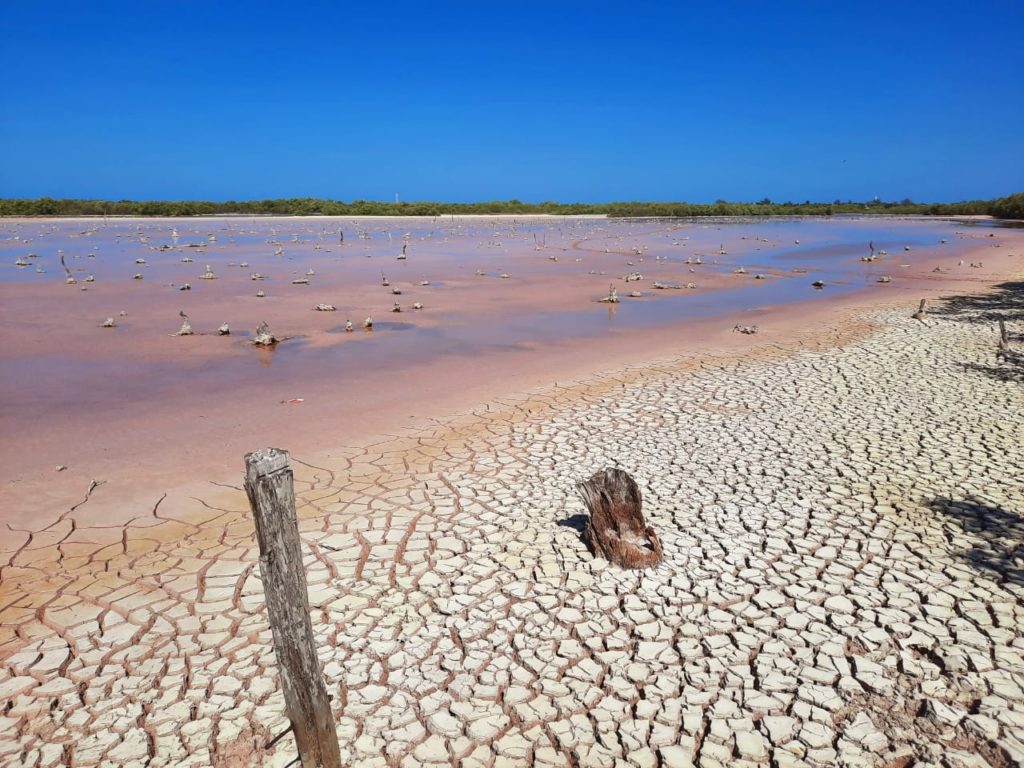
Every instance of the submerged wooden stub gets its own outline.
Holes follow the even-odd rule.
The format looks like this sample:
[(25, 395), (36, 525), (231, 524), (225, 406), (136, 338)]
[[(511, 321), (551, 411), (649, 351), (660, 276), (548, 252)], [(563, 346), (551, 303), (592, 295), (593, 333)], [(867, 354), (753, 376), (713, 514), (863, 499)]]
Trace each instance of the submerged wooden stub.
[(663, 558), (662, 546), (652, 527), (646, 525), (643, 517), (641, 492), (633, 478), (624, 470), (609, 468), (576, 485), (577, 489), (590, 514), (583, 536), (584, 541), (596, 556), (602, 557), (624, 568), (643, 568), (658, 564)]
[(292, 472), (287, 451), (269, 448), (245, 455), (246, 472), (245, 486), (254, 518), (260, 552), (261, 573), (285, 702), (303, 768), (340, 768), (341, 762), (334, 721), (315, 648), (311, 624), (306, 580), (296, 514)]

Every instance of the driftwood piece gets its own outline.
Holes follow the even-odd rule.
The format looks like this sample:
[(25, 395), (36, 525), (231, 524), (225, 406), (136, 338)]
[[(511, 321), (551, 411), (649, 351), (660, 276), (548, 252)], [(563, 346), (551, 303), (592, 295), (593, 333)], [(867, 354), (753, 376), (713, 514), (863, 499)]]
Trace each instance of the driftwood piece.
[(246, 472), (245, 487), (253, 514), (260, 552), (260, 569), (285, 703), (303, 768), (340, 768), (341, 761), (334, 720), (316, 652), (312, 631), (305, 572), (295, 506), (292, 472), (287, 451), (269, 448), (245, 455)]
[(657, 565), (663, 558), (662, 546), (652, 527), (646, 525), (642, 511), (642, 499), (640, 489), (629, 474), (617, 468), (609, 468), (576, 485), (577, 489), (590, 514), (582, 539), (596, 556), (602, 557), (624, 568), (643, 568)]
[(999, 333), (998, 349), (997, 354), (1002, 356), (1010, 352), (1010, 344), (1009, 335), (1003, 318), (997, 318)]

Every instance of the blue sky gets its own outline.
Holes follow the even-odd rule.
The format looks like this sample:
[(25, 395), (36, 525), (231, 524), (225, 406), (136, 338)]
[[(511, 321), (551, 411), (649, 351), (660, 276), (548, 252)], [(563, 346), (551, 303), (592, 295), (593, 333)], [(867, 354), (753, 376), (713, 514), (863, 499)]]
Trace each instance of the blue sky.
[(370, 5), (340, 2), (19, 2), (0, 0), (0, 61), (4, 75), (0, 116), (0, 196), (226, 200), (300, 196), (336, 198), (474, 201), (515, 198), (532, 201), (831, 199), (900, 198), (935, 201), (993, 197), (1024, 190), (1024, 78), (1020, 76), (1024, 4), (1015, 0), (981, 0), (975, 3), (671, 2), (389, 2)]

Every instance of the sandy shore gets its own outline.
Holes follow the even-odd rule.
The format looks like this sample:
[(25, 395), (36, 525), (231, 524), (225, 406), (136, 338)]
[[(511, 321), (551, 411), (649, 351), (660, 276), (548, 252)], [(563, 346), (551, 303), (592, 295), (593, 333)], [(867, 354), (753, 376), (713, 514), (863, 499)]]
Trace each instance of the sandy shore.
[[(1020, 350), (1021, 298), (1002, 291), (917, 322), (906, 303), (894, 308), (856, 300), (813, 316), (790, 312), (785, 334), (730, 338), (719, 354), (697, 350), (488, 401), (459, 416), (427, 420), (354, 448), (294, 454), (314, 621), (346, 763), (362, 765), (892, 765), (917, 760), (936, 765), (1009, 765), (1024, 760), (1024, 443), (1024, 403), (1018, 366), (996, 361), (993, 311), (1006, 315)], [(253, 532), (243, 492), (219, 481), (175, 490), (124, 510), (107, 485), (84, 486), (54, 519), (5, 534), (0, 647), (0, 762), (5, 765), (288, 765), (296, 756), (290, 736), (264, 746), (287, 727), (264, 610)], [(644, 492), (646, 514), (663, 539), (667, 562), (648, 573), (623, 572), (591, 557), (579, 539), (582, 506), (571, 491), (576, 480), (614, 462), (636, 475)]]

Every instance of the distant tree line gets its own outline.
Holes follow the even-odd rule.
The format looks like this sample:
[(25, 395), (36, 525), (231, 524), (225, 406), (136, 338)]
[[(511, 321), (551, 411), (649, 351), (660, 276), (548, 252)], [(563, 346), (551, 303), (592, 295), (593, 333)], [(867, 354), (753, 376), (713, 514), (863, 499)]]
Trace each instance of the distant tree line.
[(683, 202), (619, 202), (596, 204), (546, 202), (526, 203), (516, 200), (469, 203), (352, 201), (309, 198), (296, 198), (250, 201), (115, 201), (41, 198), (35, 199), (0, 199), (0, 216), (171, 216), (178, 217), (232, 214), (240, 215), (425, 216), (478, 214), (505, 214), (514, 215), (543, 214), (565, 215), (602, 214), (614, 217), (771, 216), (853, 214), (909, 214), (947, 216), (966, 215), (990, 215), (1001, 218), (1024, 219), (1024, 196), (1024, 192), (997, 199), (941, 203), (916, 203), (908, 199), (889, 202), (878, 200), (860, 202), (835, 200), (831, 203), (805, 202), (774, 202), (767, 198), (751, 203), (733, 203), (720, 200), (712, 204), (695, 204)]

